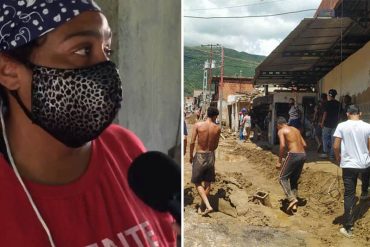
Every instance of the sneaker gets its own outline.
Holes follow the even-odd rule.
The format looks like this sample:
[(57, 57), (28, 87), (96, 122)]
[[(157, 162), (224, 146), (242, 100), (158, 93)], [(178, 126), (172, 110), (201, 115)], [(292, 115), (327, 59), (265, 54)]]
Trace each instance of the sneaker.
[(360, 200), (366, 200), (370, 198), (370, 194), (369, 196), (368, 192), (362, 192), (360, 198)]
[(327, 154), (323, 153), (319, 154), (319, 157), (322, 158), (327, 158), (329, 156)]
[(340, 233), (349, 238), (352, 238), (353, 237), (353, 233), (352, 229), (348, 229), (348, 231), (346, 228), (342, 227), (341, 229), (340, 227)]

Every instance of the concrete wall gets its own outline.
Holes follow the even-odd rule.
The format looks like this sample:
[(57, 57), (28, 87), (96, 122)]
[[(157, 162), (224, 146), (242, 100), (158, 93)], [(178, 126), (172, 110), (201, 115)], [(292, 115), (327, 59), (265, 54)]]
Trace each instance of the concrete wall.
[(303, 111), (302, 106), (303, 97), (317, 97), (316, 93), (307, 92), (301, 93), (293, 92), (277, 92), (273, 94), (273, 102), (271, 106), (270, 107), (272, 114), (272, 118), (269, 124), (268, 137), (269, 143), (273, 145), (275, 144), (276, 140), (276, 121), (278, 116), (277, 115), (276, 103), (287, 103), (289, 102), (289, 98), (294, 98), (296, 101), (296, 103), (300, 110)]
[(96, 0), (102, 7), (108, 17), (115, 35), (114, 46), (116, 45), (116, 57), (112, 57), (118, 64), (123, 81), (124, 96), (123, 107), (119, 114), (119, 123), (133, 131), (139, 136), (149, 150), (157, 150), (168, 153), (169, 149), (180, 143), (181, 107), (181, 0), (173, 0), (142, 1), (126, 0)]
[(354, 103), (358, 104), (363, 112), (363, 116), (364, 120), (370, 122), (370, 61), (369, 57), (370, 51), (370, 41), (366, 45), (348, 58), (342, 63), (336, 67), (325, 76), (322, 81), (322, 92), (328, 92), (329, 89), (334, 88), (337, 90), (338, 94), (337, 99), (344, 95), (349, 94), (352, 98)]
[(222, 103), (222, 110), (221, 107), (221, 103), (220, 99), (217, 103), (217, 107), (219, 110), (220, 115), (219, 113), (218, 119), (223, 125), (224, 126), (228, 126), (229, 124), (228, 109), (228, 105), (227, 101), (223, 100)]

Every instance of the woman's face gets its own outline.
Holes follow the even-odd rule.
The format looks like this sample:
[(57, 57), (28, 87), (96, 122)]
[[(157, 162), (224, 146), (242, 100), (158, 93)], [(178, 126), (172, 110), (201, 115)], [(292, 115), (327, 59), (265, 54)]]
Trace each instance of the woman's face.
[(41, 45), (35, 48), (31, 56), (31, 62), (37, 65), (56, 68), (77, 68), (89, 66), (108, 60), (111, 52), (110, 47), (112, 34), (106, 19), (100, 12), (89, 11), (81, 14), (53, 31), (46, 36), (45, 40), (41, 40)]
[[(109, 60), (110, 52), (111, 38), (112, 34), (105, 16), (98, 12), (92, 11), (87, 11), (67, 22), (40, 39), (39, 45), (34, 48), (29, 59), (31, 63), (41, 66), (56, 68), (67, 69), (87, 67), (102, 62)], [(8, 61), (13, 65), (10, 67), (14, 76), (10, 77), (0, 73), (1, 84), (10, 90), (18, 90), (18, 93), (28, 109), (30, 109), (32, 76), (32, 71), (24, 65), (13, 61)], [(4, 59), (3, 62), (0, 61), (0, 67), (4, 66)]]

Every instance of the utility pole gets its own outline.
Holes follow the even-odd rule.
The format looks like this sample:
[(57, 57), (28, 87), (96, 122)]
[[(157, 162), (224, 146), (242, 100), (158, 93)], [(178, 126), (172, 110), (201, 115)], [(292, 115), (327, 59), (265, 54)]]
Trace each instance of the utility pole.
[(221, 47), (221, 58), (220, 79), (220, 126), (222, 130), (222, 126), (223, 106), (223, 89), (224, 65), (224, 49), (225, 48)]
[(205, 45), (200, 45), (203, 47), (210, 47), (210, 58), (209, 62), (208, 79), (208, 84), (209, 96), (211, 96), (211, 92), (212, 78), (212, 70), (215, 66), (214, 60), (213, 58), (214, 54), (213, 49), (215, 47), (220, 47), (220, 45), (218, 44), (209, 44)]
[[(203, 82), (203, 89), (202, 87), (203, 91), (202, 90), (203, 94), (203, 105), (205, 105), (207, 92), (208, 90), (208, 75), (207, 73), (209, 68), (209, 64), (208, 60), (207, 60), (204, 65)], [(202, 105), (202, 107), (204, 111), (204, 107)]]
[(213, 46), (211, 43), (210, 48), (210, 65), (209, 76), (210, 74), (209, 79), (208, 87), (209, 89), (209, 94), (211, 97), (211, 91), (212, 77), (212, 73), (213, 57)]

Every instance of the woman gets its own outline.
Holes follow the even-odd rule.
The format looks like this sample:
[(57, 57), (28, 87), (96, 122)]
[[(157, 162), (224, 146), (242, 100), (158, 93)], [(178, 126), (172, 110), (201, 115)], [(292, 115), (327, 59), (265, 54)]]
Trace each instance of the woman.
[(244, 116), (243, 117), (242, 126), (243, 124), (243, 134), (244, 140), (246, 143), (249, 139), (251, 127), (251, 118), (248, 112), (244, 107), (242, 111)]
[(5, 0), (0, 7), (0, 50), (1, 118), (2, 126), (0, 166), (0, 241), (3, 246), (176, 246), (171, 225), (172, 219), (169, 215), (156, 212), (140, 201), (130, 189), (127, 180), (127, 170), (133, 159), (145, 151), (144, 146), (134, 134), (118, 126), (111, 124), (119, 109), (122, 98), (120, 79), (115, 65), (109, 61), (111, 33), (107, 20), (95, 3), (87, 0), (58, 1), (50, 0)]
[(244, 140), (243, 132), (244, 126), (242, 125), (244, 116), (243, 115), (243, 114), (240, 110), (239, 115), (239, 120), (238, 118), (239, 122), (239, 140)]

